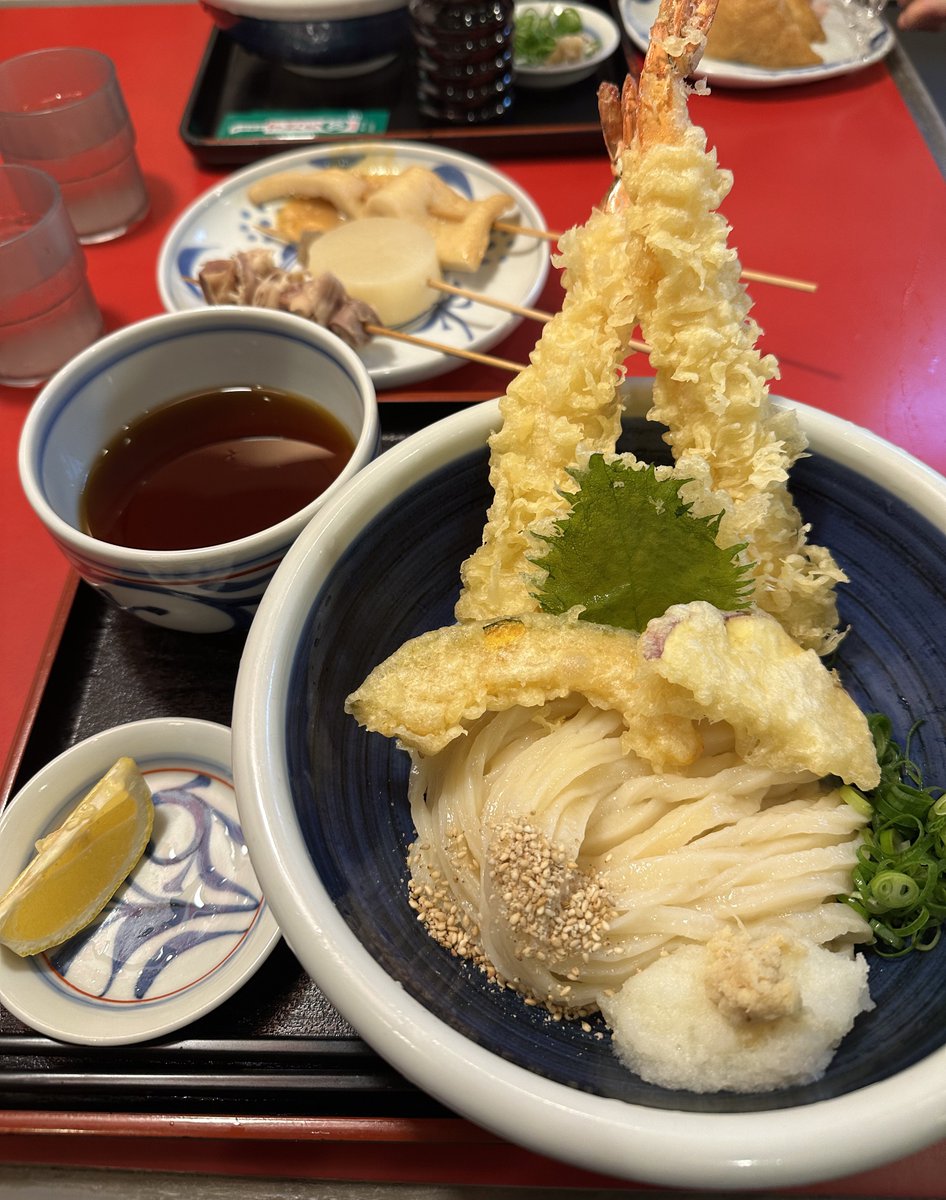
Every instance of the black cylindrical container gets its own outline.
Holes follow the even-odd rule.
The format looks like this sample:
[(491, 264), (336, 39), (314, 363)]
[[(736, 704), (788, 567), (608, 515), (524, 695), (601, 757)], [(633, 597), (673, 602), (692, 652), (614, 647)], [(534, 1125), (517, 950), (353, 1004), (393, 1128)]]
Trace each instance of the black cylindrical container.
[(464, 4), (453, 0), (410, 0), (409, 11), (417, 54), (418, 104), (421, 112), (428, 117), (452, 124), (475, 124), (499, 118), (508, 112), (513, 102), (513, 52), (514, 0), (473, 0)]

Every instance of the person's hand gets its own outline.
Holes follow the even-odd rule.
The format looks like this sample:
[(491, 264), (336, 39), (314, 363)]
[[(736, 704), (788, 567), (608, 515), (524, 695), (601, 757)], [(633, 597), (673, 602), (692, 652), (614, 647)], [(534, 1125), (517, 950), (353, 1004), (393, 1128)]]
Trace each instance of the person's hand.
[(901, 11), (897, 21), (898, 28), (905, 30), (920, 30), (935, 31), (946, 29), (946, 0), (898, 0)]

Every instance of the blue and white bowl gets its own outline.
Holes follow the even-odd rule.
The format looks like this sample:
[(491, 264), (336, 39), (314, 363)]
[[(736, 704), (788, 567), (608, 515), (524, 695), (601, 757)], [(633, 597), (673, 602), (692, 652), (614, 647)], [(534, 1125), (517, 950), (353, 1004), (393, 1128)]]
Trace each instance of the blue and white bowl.
[[(333, 334), (297, 316), (261, 309), (221, 307), (159, 316), (126, 327), (93, 345), (61, 369), (39, 394), (25, 422), (19, 448), (19, 474), (28, 501), (79, 575), (120, 608), (154, 624), (185, 631), (208, 633), (247, 627), (281, 559), (316, 511), (374, 457), (380, 443), (376, 395), (366, 369), (356, 353)], [(81, 495), (93, 463), (113, 436), (148, 410), (193, 392), (258, 383), (307, 398), (335, 417), (351, 434), (355, 451), (335, 481), (306, 507), (279, 523), (250, 536), (207, 548), (162, 551), (131, 549), (101, 541), (80, 528)]]
[(202, 6), (217, 27), (238, 45), (266, 60), (280, 64), (298, 72), (326, 78), (361, 75), (388, 65), (409, 45), (408, 0), (201, 0)]
[[(428, 937), (408, 903), (406, 851), (414, 836), (407, 796), (409, 759), (394, 741), (362, 730), (344, 711), (344, 700), (374, 666), (409, 638), (452, 622), (461, 562), (479, 544), (490, 495), (486, 442), (500, 415), (493, 401), (450, 416), (384, 453), (312, 521), (282, 564), (252, 627), (238, 678), (234, 716), (234, 770), (242, 822), (256, 869), (288, 943), (324, 992), (369, 1043), (407, 1077), (462, 1116), (535, 1151), (620, 1178), (701, 1191), (784, 1188), (867, 1170), (942, 1138), (946, 1108), (946, 945), (893, 962), (873, 957), (870, 982), (876, 1009), (862, 1016), (821, 1081), (768, 1094), (695, 1094), (649, 1085), (620, 1065), (603, 1024), (555, 1021), (540, 1007), (530, 1007)], [(842, 623), (852, 626), (833, 663), (860, 704), (890, 713), (900, 742), (915, 720), (924, 719), (910, 747), (930, 783), (946, 781), (946, 742), (942, 737), (946, 652), (941, 636), (946, 579), (946, 480), (890, 444), (834, 416), (797, 406), (813, 452), (793, 470), (793, 492), (817, 542), (831, 546), (851, 580), (840, 595)], [(650, 404), (650, 381), (634, 381), (626, 446), (650, 461), (666, 461), (659, 427), (640, 419)]]

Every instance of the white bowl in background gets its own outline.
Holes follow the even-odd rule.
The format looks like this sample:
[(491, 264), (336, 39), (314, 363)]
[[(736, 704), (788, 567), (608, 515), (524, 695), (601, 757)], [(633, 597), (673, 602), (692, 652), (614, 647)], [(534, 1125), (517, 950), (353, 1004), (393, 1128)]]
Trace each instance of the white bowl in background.
[(406, 0), (201, 0), (201, 5), (216, 25), (227, 37), (255, 55), (301, 73), (328, 78), (344, 78), (368, 73), (387, 65), (409, 47), (409, 29)]
[(537, 89), (551, 89), (569, 86), (588, 77), (616, 51), (620, 41), (620, 33), (617, 25), (603, 10), (579, 3), (549, 3), (545, 0), (528, 0), (515, 6), (517, 21), (524, 10), (529, 9), (542, 13), (570, 8), (575, 10), (581, 18), (582, 32), (597, 40), (597, 49), (578, 62), (551, 64), (530, 64), (514, 58), (515, 81), (518, 86)]

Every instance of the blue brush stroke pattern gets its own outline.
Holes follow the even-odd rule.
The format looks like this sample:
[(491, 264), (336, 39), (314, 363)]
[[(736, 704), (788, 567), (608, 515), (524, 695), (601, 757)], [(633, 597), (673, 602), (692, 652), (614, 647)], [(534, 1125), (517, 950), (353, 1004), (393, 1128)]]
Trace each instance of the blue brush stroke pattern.
[[(157, 946), (140, 970), (133, 989), (135, 1000), (146, 1000), (165, 970), (186, 951), (219, 938), (242, 938), (262, 903), (262, 896), (227, 875), (224, 865), (213, 861), (214, 830), (223, 827), (233, 856), (245, 853), (245, 841), (239, 823), (198, 794), (213, 783), (206, 774), (197, 774), (185, 784), (154, 793), (154, 807), (177, 807), (187, 812), (194, 832), (188, 844), (164, 855), (152, 841), (145, 852), (149, 865), (159, 871), (160, 887), (150, 891), (136, 882), (135, 874), (96, 922), (46, 956), (54, 970), (67, 979), (73, 964), (92, 938), (112, 944), (109, 977), (97, 995), (107, 999), (119, 975), (129, 970), (129, 964), (141, 947), (157, 939)], [(198, 904), (182, 897), (210, 891), (217, 899)]]

